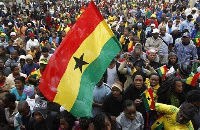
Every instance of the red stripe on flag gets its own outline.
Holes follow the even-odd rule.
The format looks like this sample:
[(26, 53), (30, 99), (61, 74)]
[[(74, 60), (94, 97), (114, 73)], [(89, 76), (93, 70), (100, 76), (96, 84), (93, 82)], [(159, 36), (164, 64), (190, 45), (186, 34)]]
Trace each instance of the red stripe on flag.
[(163, 66), (164, 72), (162, 76), (162, 80), (166, 80), (165, 79), (167, 71), (167, 66), (165, 65)]
[(192, 81), (190, 85), (194, 87), (195, 87), (195, 86), (200, 75), (200, 73), (198, 73), (194, 75)]
[(153, 92), (151, 88), (149, 88), (148, 91), (150, 96), (152, 100), (151, 104), (150, 105), (150, 109), (155, 110), (155, 104), (153, 94)]
[(103, 19), (103, 18), (99, 12), (94, 6), (95, 6), (94, 2), (91, 2), (84, 12), (78, 20), (72, 27), (65, 37), (61, 43), (61, 46), (58, 47), (56, 51), (51, 57), (49, 61), (52, 64), (48, 64), (44, 72), (40, 81), (39, 89), (45, 96), (48, 100), (53, 101), (55, 96), (57, 92), (57, 88), (62, 77), (68, 65), (69, 61), (73, 55), (77, 50), (83, 41), (93, 32), (96, 27)]

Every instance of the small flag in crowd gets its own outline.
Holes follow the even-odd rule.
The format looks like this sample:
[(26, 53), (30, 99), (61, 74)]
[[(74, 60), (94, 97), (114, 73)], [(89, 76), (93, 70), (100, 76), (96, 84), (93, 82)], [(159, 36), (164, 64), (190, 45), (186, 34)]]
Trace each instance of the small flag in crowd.
[(44, 47), (45, 46), (45, 42), (43, 40), (40, 44), (41, 47)]
[(56, 29), (56, 31), (61, 31), (61, 25), (58, 25)]
[(37, 76), (37, 71), (35, 67), (31, 72), (27, 78), (27, 79), (30, 78), (36, 78)]
[(195, 47), (200, 47), (200, 38), (194, 38), (194, 40), (193, 40), (195, 45), (197, 46)]
[(137, 20), (135, 16), (134, 21), (134, 23), (137, 23)]
[(51, 32), (46, 28), (44, 28), (44, 32), (45, 30), (48, 34), (49, 33)]
[(121, 48), (119, 43), (115, 36), (96, 7), (92, 0), (82, 15), (72, 27), (65, 37), (60, 45), (51, 57), (47, 66), (40, 80), (39, 89), (48, 100), (58, 103), (64, 107), (68, 111), (77, 117), (87, 117), (91, 116), (92, 102), (92, 96), (93, 88), (99, 81), (102, 77), (106, 69), (115, 56), (120, 52)]
[(52, 44), (53, 48), (57, 48), (57, 43), (56, 45), (55, 41), (52, 40)]
[(163, 116), (160, 116), (154, 123), (151, 127), (151, 130), (162, 130), (164, 126), (163, 120)]
[(200, 73), (196, 73), (198, 74), (191, 75), (186, 79), (185, 83), (194, 87), (195, 87), (200, 75)]
[(20, 30), (15, 26), (13, 27), (14, 31), (15, 33), (16, 31), (16, 33)]
[(164, 65), (160, 67), (157, 71), (163, 82), (165, 80), (167, 71), (167, 67), (168, 66)]
[(152, 88), (150, 88), (146, 89), (141, 95), (145, 106), (145, 108), (147, 112), (151, 110), (155, 110), (155, 103), (153, 95), (153, 91)]

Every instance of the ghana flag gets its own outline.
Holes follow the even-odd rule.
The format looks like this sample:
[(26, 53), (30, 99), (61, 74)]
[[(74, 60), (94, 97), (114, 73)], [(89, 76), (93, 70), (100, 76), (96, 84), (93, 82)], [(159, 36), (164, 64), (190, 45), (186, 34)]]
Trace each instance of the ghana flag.
[(165, 80), (167, 71), (167, 67), (168, 66), (164, 65), (160, 67), (157, 71), (160, 76), (163, 82)]
[(195, 87), (200, 75), (200, 73), (195, 73), (197, 74), (191, 75), (186, 79), (185, 83), (194, 87)]
[(40, 80), (39, 89), (49, 101), (52, 101), (58, 103), (64, 107), (68, 111), (77, 117), (86, 117), (91, 116), (92, 101), (93, 95), (93, 88), (99, 81), (102, 77), (106, 69), (110, 63), (117, 54), (121, 49), (120, 45), (118, 41), (110, 29), (93, 2), (90, 3), (84, 12), (78, 20), (72, 27), (65, 37), (62, 41), (60, 45), (51, 57), (45, 70)]
[(153, 91), (152, 88), (150, 88), (146, 89), (141, 95), (145, 106), (145, 108), (147, 112), (151, 110), (155, 110), (155, 103), (153, 95)]

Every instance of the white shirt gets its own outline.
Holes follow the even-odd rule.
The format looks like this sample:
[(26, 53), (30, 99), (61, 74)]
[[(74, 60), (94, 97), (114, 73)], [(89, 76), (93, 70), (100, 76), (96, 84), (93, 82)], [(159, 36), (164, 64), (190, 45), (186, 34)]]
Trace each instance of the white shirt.
[(110, 86), (112, 86), (114, 82), (119, 81), (118, 74), (117, 76), (116, 64), (115, 67), (111, 68), (113, 69), (107, 68), (107, 84)]
[[(7, 78), (8, 78), (14, 81), (16, 79), (13, 77), (13, 73), (9, 74)], [(20, 73), (20, 76), (22, 76), (26, 78), (28, 76), (26, 74)]]
[[(161, 36), (162, 38), (168, 45), (173, 43), (173, 38), (170, 34), (166, 33), (165, 36)], [(160, 49), (160, 54), (168, 54), (168, 46), (164, 43), (163, 43), (161, 48)]]
[(33, 46), (39, 46), (39, 43), (37, 39), (36, 40), (35, 38), (33, 42), (31, 39), (29, 39), (26, 46), (26, 50), (29, 51), (32, 45)]

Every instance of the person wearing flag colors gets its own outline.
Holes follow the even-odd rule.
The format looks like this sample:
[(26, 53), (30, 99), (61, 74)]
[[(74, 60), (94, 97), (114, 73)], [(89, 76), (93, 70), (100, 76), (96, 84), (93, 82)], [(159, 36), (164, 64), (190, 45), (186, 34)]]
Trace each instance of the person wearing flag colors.
[(152, 88), (153, 93), (154, 101), (157, 102), (157, 97), (158, 99), (157, 94), (157, 92), (160, 87), (161, 80), (160, 76), (156, 73), (151, 73), (148, 80), (148, 78), (146, 78), (145, 84), (146, 82), (146, 86), (149, 88)]
[(175, 106), (178, 107), (185, 101), (186, 97), (185, 92), (184, 94), (183, 89), (181, 79), (177, 78), (173, 76), (168, 77), (164, 82), (163, 82), (158, 90), (157, 94), (158, 96), (158, 100), (156, 100), (160, 103), (162, 103)]
[(45, 69), (47, 64), (48, 64), (48, 59), (40, 59), (39, 64), (40, 64), (40, 68), (36, 70), (37, 69), (32, 70), (32, 71), (28, 77), (29, 84), (36, 86), (38, 84), (41, 77)]
[[(194, 130), (191, 120), (194, 117), (196, 109), (195, 106), (189, 103), (183, 104), (180, 108), (180, 109), (172, 105), (168, 105), (160, 103), (156, 103), (155, 105), (156, 109), (157, 112), (161, 112), (165, 115), (164, 116), (160, 118), (163, 118), (163, 126), (165, 130)], [(156, 130), (156, 128), (151, 128), (154, 130)], [(160, 123), (162, 122), (157, 122)], [(157, 123), (156, 121), (155, 123)]]
[(136, 107), (133, 102), (132, 100), (126, 100), (125, 102), (124, 100), (123, 107), (123, 111), (116, 119), (116, 129), (119, 130), (143, 130), (144, 126), (144, 120), (142, 114), (140, 112), (136, 111)]
[(39, 65), (38, 64), (33, 62), (33, 58), (32, 55), (28, 54), (28, 56), (27, 54), (25, 58), (27, 63), (28, 64), (25, 64), (22, 70), (22, 73), (26, 74), (27, 76), (31, 73), (33, 69), (38, 69), (39, 67)]

